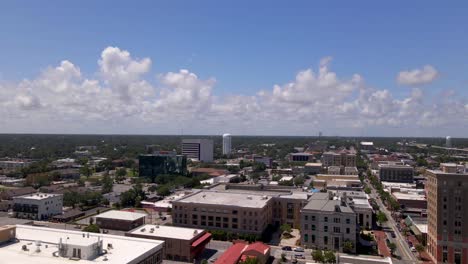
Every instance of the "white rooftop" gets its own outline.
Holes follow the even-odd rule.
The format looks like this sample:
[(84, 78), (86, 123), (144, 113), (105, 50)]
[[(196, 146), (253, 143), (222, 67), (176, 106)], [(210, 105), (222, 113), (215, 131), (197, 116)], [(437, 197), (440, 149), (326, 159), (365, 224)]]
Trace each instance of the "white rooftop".
[(271, 198), (271, 196), (261, 195), (257, 195), (249, 193), (222, 192), (213, 191), (202, 191), (182, 198), (177, 202), (186, 203), (204, 204), (211, 205), (219, 205), (232, 206), (254, 208), (263, 208)]
[[(0, 263), (5, 260), (13, 260), (7, 263), (24, 264), (32, 263), (37, 264), (82, 263), (106, 263), (110, 264), (131, 263), (138, 263), (144, 259), (142, 255), (156, 252), (162, 249), (163, 241), (157, 240), (152, 240), (130, 237), (91, 233), (76, 231), (21, 225), (16, 225), (16, 237), (20, 242), (5, 245), (0, 250)], [(89, 245), (97, 242), (98, 239), (102, 240), (104, 249), (107, 249), (107, 254), (103, 255), (91, 260), (82, 259), (78, 261), (63, 257), (56, 257), (52, 254), (58, 251), (58, 245), (61, 238), (63, 243), (78, 245)], [(40, 241), (40, 252), (36, 252), (36, 241)], [(23, 244), (27, 246), (29, 250), (24, 252), (22, 249)], [(108, 244), (112, 244), (112, 248), (107, 248)]]
[(139, 227), (128, 232), (129, 234), (144, 235), (149, 237), (172, 238), (183, 240), (191, 240), (199, 235), (205, 231), (202, 229), (187, 228), (171, 226), (155, 225), (148, 224)]
[(46, 199), (58, 196), (62, 196), (62, 194), (44, 193), (31, 193), (33, 194), (29, 194), (15, 197), (13, 198), (18, 198), (34, 200), (39, 200)]
[(117, 219), (122, 220), (133, 221), (144, 217), (148, 214), (142, 213), (130, 212), (126, 211), (112, 210), (105, 212), (95, 216), (97, 218)]

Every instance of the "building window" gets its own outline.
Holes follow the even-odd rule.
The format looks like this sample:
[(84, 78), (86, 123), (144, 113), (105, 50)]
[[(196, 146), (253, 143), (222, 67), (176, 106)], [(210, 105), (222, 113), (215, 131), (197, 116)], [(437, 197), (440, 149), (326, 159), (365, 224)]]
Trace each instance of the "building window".
[(311, 221), (315, 221), (316, 219), (315, 215), (312, 215), (311, 217)]
[(328, 222), (328, 217), (324, 217), (324, 222)]
[(304, 242), (306, 242), (307, 244), (308, 240), (308, 234), (304, 234)]
[(350, 232), (350, 228), (346, 228), (346, 233), (349, 234)]
[(333, 227), (334, 234), (335, 233), (340, 233), (340, 227)]
[(311, 225), (311, 230), (314, 231), (316, 230), (316, 226), (315, 225)]
[(308, 230), (308, 224), (305, 224), (304, 226), (304, 230)]
[(323, 241), (324, 239), (324, 244), (327, 245), (328, 245), (328, 236), (324, 236)]
[(315, 243), (315, 235), (311, 235), (311, 242), (314, 243)]
[(350, 222), (351, 222), (349, 218), (346, 219), (346, 224), (350, 224)]
[(324, 232), (328, 232), (328, 226), (324, 226)]

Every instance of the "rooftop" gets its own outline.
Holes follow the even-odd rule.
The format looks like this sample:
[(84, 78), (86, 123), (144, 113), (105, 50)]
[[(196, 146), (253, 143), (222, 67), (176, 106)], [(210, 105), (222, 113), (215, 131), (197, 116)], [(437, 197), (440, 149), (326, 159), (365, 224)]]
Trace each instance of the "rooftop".
[(145, 213), (138, 213), (125, 211), (111, 210), (106, 212), (105, 212), (95, 216), (95, 218), (99, 218), (116, 219), (120, 220), (133, 221), (147, 216), (146, 215)]
[(426, 196), (421, 194), (415, 193), (407, 193), (397, 192), (393, 192), (392, 195), (397, 199), (414, 200), (424, 201), (426, 200)]
[(206, 231), (202, 229), (187, 228), (171, 226), (159, 225), (155, 225), (147, 224), (134, 229), (128, 232), (129, 234), (142, 235), (153, 237), (173, 238), (183, 240), (190, 240), (196, 237)]
[[(16, 225), (16, 237), (20, 242), (8, 244), (2, 247), (1, 252), (2, 258), (14, 260), (15, 264), (30, 263), (40, 264), (71, 263), (93, 263), (100, 262), (112, 264), (113, 263), (123, 263), (138, 262), (142, 260), (139, 257), (150, 252), (156, 252), (162, 248), (163, 241), (141, 239), (137, 238), (103, 234), (85, 233), (85, 232), (30, 226)], [(89, 245), (97, 242), (99, 239), (103, 241), (104, 248), (107, 248), (107, 254), (99, 256), (91, 260), (86, 260), (82, 259), (78, 261), (63, 257), (56, 257), (52, 254), (57, 251), (59, 242), (61, 240), (66, 243), (78, 245)], [(35, 241), (40, 241), (40, 251), (35, 250), (37, 247)], [(27, 252), (22, 250), (22, 245), (26, 245), (29, 249)], [(107, 247), (110, 243), (111, 248)]]
[(313, 193), (308, 203), (303, 209), (306, 210), (311, 210), (329, 212), (335, 212), (338, 206), (341, 212), (349, 213), (353, 213), (353, 210), (347, 205), (342, 205), (340, 200), (335, 195), (331, 201), (329, 197), (329, 193)]
[(178, 202), (185, 203), (203, 204), (212, 205), (220, 205), (241, 207), (256, 208), (263, 208), (268, 202), (271, 198), (271, 196), (261, 195), (256, 195), (251, 193), (233, 192), (204, 191), (200, 191), (200, 192), (184, 197), (178, 200)]
[(307, 167), (308, 166), (312, 167), (313, 166), (320, 166), (321, 168), (322, 164), (323, 163), (317, 162), (316, 163), (308, 162), (310, 163), (306, 163), (305, 166)]
[(34, 200), (41, 200), (50, 198), (59, 196), (63, 196), (61, 194), (45, 193), (31, 193), (33, 194), (28, 194), (20, 196), (18, 196), (13, 198), (18, 198)]

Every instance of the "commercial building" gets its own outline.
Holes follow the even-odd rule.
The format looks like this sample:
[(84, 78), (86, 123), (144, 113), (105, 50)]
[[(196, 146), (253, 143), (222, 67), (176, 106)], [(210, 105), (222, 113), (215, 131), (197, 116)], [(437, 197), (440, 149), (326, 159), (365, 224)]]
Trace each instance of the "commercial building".
[(200, 227), (212, 230), (222, 230), (234, 233), (261, 234), (271, 222), (272, 218), (272, 198), (271, 196), (232, 192), (226, 192), (210, 191), (204, 190), (184, 197), (173, 202), (173, 223), (175, 226), (190, 227)]
[(413, 167), (406, 165), (402, 165), (390, 163), (386, 163), (388, 164), (380, 164), (378, 165), (379, 173), (379, 177), (380, 181), (393, 182), (405, 182), (412, 183), (413, 181), (414, 170)]
[(400, 204), (400, 208), (403, 209), (411, 208), (426, 209), (427, 207), (427, 201), (426, 196), (423, 190), (418, 191), (416, 190), (403, 190), (399, 191), (391, 192), (391, 194), (396, 201)]
[(322, 163), (306, 163), (304, 167), (304, 172), (307, 174), (317, 174), (322, 173)]
[(224, 156), (225, 155), (230, 155), (231, 153), (231, 135), (229, 134), (223, 134), (222, 138), (223, 144), (222, 151)]
[(291, 153), (287, 155), (289, 155), (289, 159), (290, 161), (299, 162), (307, 162), (312, 161), (314, 157), (313, 154), (301, 152), (299, 153)]
[(342, 252), (344, 247), (345, 243), (352, 243), (352, 247), (349, 251), (356, 252), (356, 214), (349, 204), (345, 193), (341, 193), (339, 197), (332, 193), (314, 193), (305, 207), (301, 211), (301, 244), (309, 248), (328, 250), (333, 250)]
[(261, 242), (256, 242), (251, 244), (247, 244), (242, 242), (236, 242), (223, 253), (215, 262), (215, 264), (235, 264), (244, 262), (248, 259), (255, 259), (257, 264), (266, 264), (269, 258), (271, 253), (270, 246), (267, 245)]
[(182, 155), (185, 155), (189, 159), (195, 160), (203, 162), (213, 162), (213, 140), (209, 139), (182, 139)]
[(211, 234), (202, 229), (184, 228), (180, 227), (157, 225), (144, 225), (128, 232), (125, 234), (126, 236), (135, 237), (164, 241), (164, 259), (178, 261), (191, 262), (201, 254), (211, 239)]
[(353, 149), (341, 149), (343, 150), (335, 151), (330, 151), (323, 153), (322, 158), (322, 164), (327, 167), (330, 166), (339, 166), (352, 167), (356, 167), (356, 151)]
[(111, 210), (100, 214), (94, 217), (95, 218), (95, 222), (100, 228), (116, 230), (128, 231), (140, 226), (144, 224), (145, 220), (146, 214), (142, 213), (138, 213), (126, 211)]
[(361, 142), (360, 143), (360, 150), (363, 152), (369, 152), (375, 150), (374, 143), (372, 142), (367, 142), (363, 141)]
[(0, 252), (1, 258), (9, 263), (24, 264), (28, 263), (41, 264), (53, 264), (73, 262), (82, 263), (100, 263), (119, 264), (123, 263), (132, 264), (157, 264), (162, 263), (163, 246), (164, 242), (152, 240), (122, 236), (75, 231), (32, 226), (17, 225), (14, 227), (0, 228), (0, 237), (2, 241), (9, 242), (3, 245)]
[(21, 196), (13, 197), (13, 209), (15, 217), (20, 218), (30, 219), (37, 220), (45, 220), (50, 218), (55, 215), (62, 214), (63, 210), (63, 195), (61, 194), (35, 193)]
[(185, 175), (187, 170), (187, 161), (185, 155), (177, 155), (175, 151), (160, 151), (158, 152), (154, 152), (154, 154), (142, 155), (139, 156), (139, 173), (140, 177), (145, 177), (151, 179), (152, 183), (159, 175), (168, 174), (172, 174)]
[(32, 160), (14, 159), (4, 159), (0, 160), (0, 169), (2, 169), (4, 173), (6, 172), (10, 172), (14, 171), (30, 166), (33, 162)]
[(329, 166), (327, 170), (328, 174), (331, 175), (340, 175), (341, 173), (341, 167), (339, 166)]
[(318, 174), (313, 176), (312, 177), (312, 181), (314, 188), (323, 188), (339, 190), (339, 189), (344, 190), (358, 190), (362, 189), (362, 184), (358, 176), (359, 175), (346, 175), (324, 174)]
[(468, 174), (464, 166), (453, 164), (446, 164), (442, 163), (440, 170), (426, 170), (427, 181), (426, 184), (428, 204), (428, 227), (427, 246), (428, 252), (432, 259), (436, 263), (454, 263), (459, 264), (464, 263), (468, 263), (468, 206)]
[(372, 228), (373, 218), (373, 209), (369, 201), (370, 197), (365, 192), (359, 191), (342, 191), (340, 195), (344, 193), (346, 198), (348, 199), (347, 202), (356, 214), (356, 220), (358, 225), (364, 228), (368, 228), (368, 229)]
[(254, 155), (253, 156), (252, 158), (253, 162), (261, 163), (266, 164), (264, 165), (268, 168), (270, 168), (272, 167), (273, 159), (271, 157), (267, 157)]

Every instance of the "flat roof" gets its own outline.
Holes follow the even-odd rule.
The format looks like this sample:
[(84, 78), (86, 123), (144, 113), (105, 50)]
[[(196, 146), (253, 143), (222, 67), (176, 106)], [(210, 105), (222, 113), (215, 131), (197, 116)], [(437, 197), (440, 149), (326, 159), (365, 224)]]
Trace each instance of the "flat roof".
[(349, 213), (353, 213), (353, 211), (348, 205), (344, 206), (341, 205), (341, 200), (338, 199), (337, 200), (335, 196), (331, 201), (329, 198), (329, 194), (327, 193), (313, 193), (312, 196), (307, 204), (303, 209), (306, 210), (322, 211), (329, 212), (334, 212), (337, 205), (338, 206), (339, 206), (341, 212)]
[(34, 200), (39, 200), (46, 199), (59, 196), (62, 196), (62, 194), (44, 193), (33, 193), (24, 195), (20, 196), (17, 196), (13, 198), (18, 198)]
[(205, 230), (201, 229), (188, 228), (171, 226), (159, 225), (146, 224), (127, 232), (128, 234), (143, 235), (150, 237), (154, 237), (173, 238), (183, 240), (190, 240), (196, 237), (205, 232)]
[(392, 195), (397, 199), (415, 200), (425, 201), (426, 200), (426, 196), (422, 194), (412, 193), (411, 193), (393, 192)]
[(322, 163), (316, 162), (315, 163), (309, 162), (310, 163), (306, 163), (305, 166), (322, 166)]
[(176, 202), (187, 203), (201, 204), (212, 205), (221, 205), (242, 207), (255, 208), (263, 208), (272, 197), (265, 195), (256, 195), (251, 193), (233, 192), (204, 191), (199, 192), (182, 198)]
[(110, 210), (95, 216), (95, 218), (117, 219), (120, 220), (133, 221), (147, 216), (147, 214), (143, 213), (139, 213), (126, 211), (112, 210)]
[[(161, 249), (164, 242), (159, 240), (152, 240), (130, 237), (101, 234), (41, 227), (18, 225), (16, 227), (16, 238), (20, 241), (15, 243), (7, 244), (1, 248), (1, 253), (2, 259), (9, 259), (14, 260), (14, 263), (21, 264), (33, 263), (38, 264), (75, 263), (78, 261), (63, 257), (54, 257), (53, 253), (58, 251), (58, 245), (60, 240), (76, 245), (90, 245), (97, 242), (99, 239), (103, 241), (103, 247), (108, 253), (91, 260), (80, 259), (78, 263), (94, 263), (99, 262), (112, 264), (123, 263), (129, 263), (135, 261), (142, 261), (138, 258), (145, 254), (154, 253)], [(36, 251), (36, 241), (41, 241), (40, 252)], [(22, 245), (27, 245), (29, 251), (22, 251)], [(112, 245), (112, 248), (107, 248), (108, 243)]]

